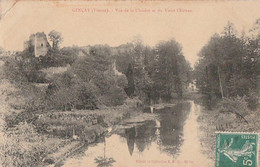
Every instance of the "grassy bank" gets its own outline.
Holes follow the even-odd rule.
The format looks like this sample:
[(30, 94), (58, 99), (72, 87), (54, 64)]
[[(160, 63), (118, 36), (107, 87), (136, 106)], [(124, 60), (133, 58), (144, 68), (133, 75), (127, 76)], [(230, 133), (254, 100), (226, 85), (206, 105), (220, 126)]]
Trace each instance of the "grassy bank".
[[(95, 110), (50, 111), (39, 112), (31, 115), (29, 120), (22, 112), (18, 112), (6, 115), (4, 128), (1, 134), (3, 137), (1, 141), (1, 159), (3, 166), (46, 166), (52, 164), (59, 165), (66, 158), (75, 153), (79, 149), (91, 143), (93, 143), (110, 128), (124, 120), (140, 113), (140, 108), (136, 108), (136, 99), (128, 99), (123, 105), (112, 107), (105, 107)], [(21, 121), (20, 116), (22, 119), (28, 121)]]
[(48, 163), (52, 163), (59, 164), (65, 159), (76, 152), (79, 149), (98, 140), (98, 138), (106, 132), (108, 128), (131, 116), (131, 114), (137, 112), (136, 108), (126, 104), (124, 105), (112, 108), (107, 108), (91, 111), (92, 110), (86, 111), (81, 111), (61, 112), (48, 113), (41, 115), (41, 118), (37, 121), (38, 127), (45, 127), (46, 131), (41, 133), (46, 133), (57, 138), (62, 138), (67, 140), (68, 142), (64, 145), (46, 156), (44, 162)]
[[(247, 114), (242, 114), (244, 118), (238, 117), (238, 115), (231, 112), (223, 111), (223, 107), (220, 103), (219, 101), (218, 104), (211, 110), (209, 110), (204, 107), (201, 108), (200, 116), (198, 117), (198, 121), (200, 125), (201, 134), (200, 135), (201, 139), (200, 137), (201, 144), (203, 151), (204, 154), (208, 156), (210, 159), (215, 161), (215, 153), (216, 145), (215, 141), (216, 139), (215, 132), (218, 131), (242, 132), (255, 132), (260, 133), (260, 122), (259, 118), (260, 116), (260, 112), (259, 107), (256, 111), (252, 111), (245, 109)], [(230, 107), (233, 104), (229, 104)], [(235, 110), (239, 112), (239, 109)], [(241, 108), (241, 106), (236, 106)]]
[[(85, 64), (80, 60), (69, 70), (62, 69), (62, 72), (58, 75), (52, 75), (53, 79), (48, 81), (42, 73), (49, 73), (57, 70), (56, 68), (40, 71), (36, 59), (32, 58), (28, 61), (19, 56), (19, 60), (14, 57), (10, 57), (4, 61), (0, 60), (0, 98), (1, 102), (0, 107), (0, 162), (2, 166), (12, 167), (27, 166), (41, 166), (58, 163), (84, 145), (87, 145), (94, 142), (110, 128), (125, 119), (139, 112), (143, 108), (136, 108), (141, 101), (137, 99), (128, 99), (123, 89), (127, 85), (126, 77), (114, 75), (113, 72), (108, 70), (109, 64), (101, 64), (98, 72), (91, 83), (88, 78), (94, 74), (90, 71), (96, 68), (89, 67), (83, 74), (78, 69), (79, 66), (85, 69)], [(44, 84), (42, 80), (35, 79), (39, 77), (44, 79)]]

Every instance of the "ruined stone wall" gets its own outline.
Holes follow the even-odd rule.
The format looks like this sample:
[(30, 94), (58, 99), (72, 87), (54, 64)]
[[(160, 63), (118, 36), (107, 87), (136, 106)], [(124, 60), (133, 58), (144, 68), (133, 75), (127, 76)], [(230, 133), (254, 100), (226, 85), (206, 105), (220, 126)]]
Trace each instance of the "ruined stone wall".
[[(50, 47), (50, 46), (47, 39), (46, 34), (44, 32), (40, 33), (38, 31), (38, 33), (31, 35), (30, 38), (31, 44), (33, 45), (35, 53), (35, 57), (45, 56), (47, 53)], [(36, 47), (35, 45), (36, 42)]]

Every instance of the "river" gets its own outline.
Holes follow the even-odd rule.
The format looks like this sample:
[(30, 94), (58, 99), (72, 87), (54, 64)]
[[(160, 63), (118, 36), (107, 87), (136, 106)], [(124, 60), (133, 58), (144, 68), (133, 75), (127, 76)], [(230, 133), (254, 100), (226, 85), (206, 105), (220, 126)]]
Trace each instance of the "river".
[(194, 101), (187, 101), (176, 104), (174, 107), (168, 107), (156, 110), (152, 113), (156, 115), (156, 119), (143, 122), (134, 126), (123, 126), (119, 128), (111, 135), (105, 137), (95, 144), (90, 146), (81, 154), (70, 158), (65, 161), (63, 167), (69, 167), (73, 166), (82, 167), (110, 166), (121, 167), (146, 166), (159, 166), (157, 167), (165, 166), (196, 167), (198, 166), (203, 167), (214, 166), (214, 163), (207, 159), (205, 155), (201, 153), (201, 146), (198, 135), (199, 127), (197, 120), (198, 115), (201, 109), (200, 105), (194, 103)]

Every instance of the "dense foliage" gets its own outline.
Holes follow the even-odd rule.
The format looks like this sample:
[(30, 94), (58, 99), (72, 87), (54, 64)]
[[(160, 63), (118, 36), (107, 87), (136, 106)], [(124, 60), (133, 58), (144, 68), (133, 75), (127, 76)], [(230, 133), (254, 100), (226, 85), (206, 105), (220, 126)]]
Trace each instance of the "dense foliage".
[[(20, 112), (5, 115), (6, 126), (14, 130), (8, 134), (12, 139), (21, 138), (21, 140), (4, 143), (4, 147), (0, 147), (5, 155), (10, 155), (2, 162), (6, 166), (28, 166), (41, 163), (47, 150), (43, 144), (46, 140), (35, 131), (34, 123), (44, 111), (63, 110), (61, 111), (96, 109), (102, 106), (115, 106), (125, 104), (127, 97), (137, 99), (131, 106), (142, 103), (151, 104), (174, 99), (182, 99), (185, 92), (194, 75), (199, 92), (208, 95), (210, 102), (218, 98), (222, 98), (219, 104), (220, 113), (233, 113), (240, 119), (248, 123), (246, 118), (249, 114), (248, 108), (253, 110), (257, 109), (258, 99), (259, 60), (260, 20), (258, 20), (252, 29), (252, 37), (243, 35), (239, 38), (231, 22), (225, 28), (223, 34), (215, 34), (199, 53), (200, 59), (193, 72), (189, 63), (183, 55), (181, 46), (175, 39), (160, 42), (154, 47), (145, 46), (140, 39), (136, 39), (132, 42), (115, 47), (111, 47), (107, 45), (100, 45), (81, 47), (76, 46), (60, 48), (60, 44), (63, 39), (61, 34), (53, 30), (49, 35), (52, 45), (45, 56), (35, 57), (33, 44), (30, 40), (26, 42), (27, 46), (23, 51), (9, 57), (5, 58), (0, 76), (4, 80), (8, 80), (15, 89), (15, 93), (8, 93), (12, 98), (16, 95), (20, 102), (9, 106)], [(76, 119), (58, 120), (51, 115), (51, 121), (66, 125), (73, 135), (72, 126), (68, 123), (80, 122)], [(95, 158), (97, 164), (105, 165), (113, 163), (113, 159), (108, 159), (104, 157)], [(31, 143), (25, 150), (23, 146), (24, 142)], [(82, 123), (83, 128), (86, 124), (85, 119)], [(0, 47), (0, 54), (5, 53)], [(83, 136), (89, 133), (88, 128)], [(66, 128), (63, 132), (67, 134), (68, 130)], [(45, 124), (48, 119), (44, 119)]]
[[(63, 40), (62, 35), (55, 31), (53, 31), (48, 34), (53, 46), (48, 45), (48, 50), (45, 56), (35, 57), (34, 45), (32, 40), (25, 42), (27, 47), (21, 52), (17, 53), (6, 60), (4, 66), (5, 77), (20, 87), (23, 85), (30, 85), (40, 93), (37, 99), (41, 99), (41, 109), (56, 109), (60, 110), (83, 109), (96, 109), (99, 105), (112, 106), (121, 105), (127, 97), (137, 97), (145, 103), (156, 103), (163, 100), (168, 101), (174, 98), (182, 98), (183, 91), (185, 91), (191, 79), (191, 67), (182, 54), (182, 48), (179, 43), (174, 40), (161, 42), (153, 48), (144, 45), (140, 39), (136, 38), (133, 42), (121, 45), (117, 47), (111, 47), (107, 45), (100, 45), (81, 47), (74, 46), (70, 47), (59, 48), (60, 44)], [(32, 103), (31, 108), (36, 109), (40, 107), (32, 107), (36, 103)]]
[(215, 98), (230, 98), (240, 96), (247, 96), (248, 102), (252, 103), (256, 101), (251, 98), (257, 93), (259, 88), (257, 83), (260, 74), (259, 67), (259, 58), (260, 54), (259, 50), (260, 46), (259, 39), (260, 41), (259, 24), (259, 19), (255, 24), (251, 32), (252, 36), (248, 37), (243, 32), (240, 38), (237, 34), (233, 24), (229, 23), (224, 29), (223, 33), (220, 35), (216, 33), (202, 49), (199, 54), (200, 58), (199, 62), (195, 65), (195, 74), (196, 82), (197, 86), (202, 93), (208, 95), (211, 100)]
[(116, 54), (117, 62), (118, 69), (127, 76), (128, 82), (128, 86), (126, 89), (127, 94), (130, 96), (136, 95), (137, 96), (144, 101), (148, 103), (155, 103), (161, 100), (169, 101), (173, 98), (182, 98), (183, 91), (185, 91), (188, 85), (191, 80), (191, 68), (189, 63), (185, 59), (182, 53), (182, 49), (179, 43), (174, 40), (164, 41), (157, 44), (153, 49), (148, 46), (144, 46), (140, 41), (136, 41), (133, 43), (120, 46), (118, 53)]

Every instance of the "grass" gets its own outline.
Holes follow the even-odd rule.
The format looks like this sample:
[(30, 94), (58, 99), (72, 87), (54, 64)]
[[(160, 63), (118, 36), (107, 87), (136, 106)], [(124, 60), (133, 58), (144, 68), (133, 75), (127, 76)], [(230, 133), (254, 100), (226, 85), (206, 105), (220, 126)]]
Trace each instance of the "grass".
[(238, 117), (234, 114), (230, 112), (223, 112), (222, 110), (223, 108), (216, 107), (212, 110), (208, 110), (203, 107), (201, 111), (199, 118), (198, 116), (198, 121), (200, 125), (201, 134), (198, 136), (200, 136), (201, 144), (203, 149), (203, 153), (208, 156), (208, 158), (215, 161), (215, 155), (216, 145), (215, 141), (216, 139), (215, 132), (218, 131), (242, 132), (255, 132), (259, 133), (260, 131), (260, 121), (259, 119), (260, 115), (260, 111), (259, 107), (258, 110), (254, 111), (250, 111), (246, 114), (245, 118), (248, 122), (247, 124), (245, 121)]
[[(8, 81), (3, 79), (0, 86), (0, 101), (1, 99), (0, 110), (1, 123), (0, 132), (1, 137), (0, 144), (0, 161), (2, 162), (2, 166), (14, 167), (19, 166), (38, 166), (55, 161), (59, 162), (65, 157), (76, 151), (78, 147), (91, 143), (96, 141), (98, 137), (104, 133), (108, 127), (112, 126), (118, 123), (122, 120), (129, 117), (133, 113), (139, 112), (135, 107), (135, 100), (129, 98), (124, 105), (113, 107), (104, 107), (104, 106), (97, 110), (84, 110), (60, 111), (28, 112), (22, 111), (24, 109), (15, 106), (24, 106), (26, 103), (26, 97), (19, 98), (20, 90), (16, 88), (16, 86)], [(73, 140), (73, 131), (75, 131), (75, 135), (79, 136), (78, 140)], [(6, 126), (10, 124), (11, 126)]]
[[(36, 130), (37, 129), (44, 127), (44, 131), (41, 131), (41, 135), (46, 136), (54, 142), (54, 143), (46, 143), (48, 148), (53, 147), (53, 149), (49, 152), (45, 158), (45, 161), (49, 161), (54, 162), (59, 164), (67, 157), (74, 153), (79, 149), (85, 145), (95, 142), (101, 135), (105, 133), (107, 128), (112, 126), (127, 118), (128, 118), (132, 115), (138, 115), (139, 111), (135, 108), (134, 104), (131, 99), (127, 104), (121, 106), (111, 107), (103, 107), (102, 109), (94, 110), (75, 110), (66, 112), (56, 111), (49, 111), (40, 115), (38, 119), (34, 122)], [(73, 135), (79, 136), (79, 139), (75, 140), (73, 139)], [(56, 142), (57, 146), (52, 146)], [(60, 141), (63, 140), (63, 142)]]

